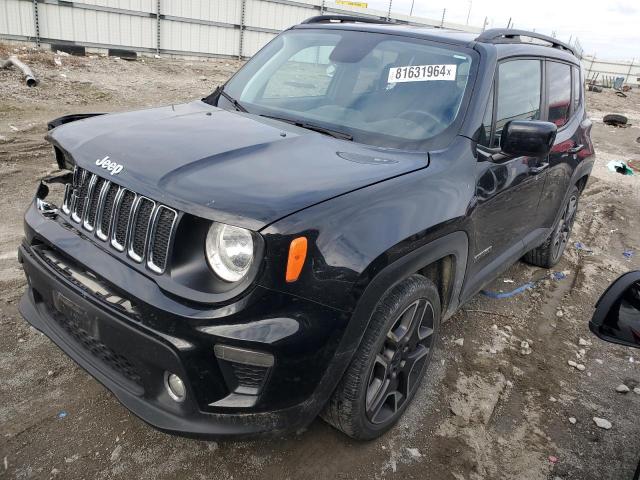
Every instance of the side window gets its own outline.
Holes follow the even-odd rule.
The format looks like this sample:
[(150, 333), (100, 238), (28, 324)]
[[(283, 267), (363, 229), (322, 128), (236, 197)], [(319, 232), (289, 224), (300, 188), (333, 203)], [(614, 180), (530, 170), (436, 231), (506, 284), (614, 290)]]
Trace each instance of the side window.
[(537, 60), (523, 59), (504, 62), (499, 65), (498, 74), (497, 106), (495, 132), (491, 147), (498, 147), (502, 129), (509, 120), (533, 120), (540, 119), (541, 81), (541, 62)]
[(576, 112), (579, 108), (581, 103), (582, 87), (580, 76), (580, 70), (576, 67), (572, 67), (573, 77), (573, 107), (572, 112)]
[(547, 75), (548, 117), (548, 121), (553, 123), (560, 128), (568, 122), (571, 103), (571, 66), (557, 62), (547, 61)]
[(300, 50), (288, 59), (273, 75), (266, 85), (263, 95), (264, 99), (314, 97), (326, 95), (335, 70), (328, 58), (335, 46), (312, 46)]

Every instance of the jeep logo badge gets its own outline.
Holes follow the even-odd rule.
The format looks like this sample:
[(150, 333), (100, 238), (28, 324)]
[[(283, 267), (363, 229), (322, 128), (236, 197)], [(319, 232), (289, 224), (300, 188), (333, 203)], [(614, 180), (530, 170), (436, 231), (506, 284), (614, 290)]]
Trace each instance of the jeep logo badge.
[(96, 160), (96, 165), (101, 167), (109, 171), (111, 175), (116, 175), (122, 171), (124, 167), (120, 164), (113, 162), (109, 160), (109, 156), (105, 156), (104, 158)]

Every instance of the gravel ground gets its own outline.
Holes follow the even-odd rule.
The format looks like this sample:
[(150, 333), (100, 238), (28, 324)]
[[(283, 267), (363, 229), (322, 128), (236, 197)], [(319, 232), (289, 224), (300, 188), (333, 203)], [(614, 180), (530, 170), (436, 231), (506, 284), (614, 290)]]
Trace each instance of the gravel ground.
[[(207, 442), (174, 437), (155, 431), (128, 412), (115, 398), (20, 317), (16, 306), (26, 284), (15, 256), (22, 234), (21, 217), (35, 190), (37, 179), (55, 168), (50, 148), (43, 139), (47, 120), (66, 113), (134, 109), (203, 97), (238, 68), (237, 61), (148, 59), (132, 62), (103, 58), (60, 57), (61, 65), (56, 65), (53, 54), (20, 49), (21, 58), (29, 62), (42, 82), (33, 90), (22, 85), (17, 71), (0, 70), (0, 189), (3, 206), (0, 223), (0, 475), (5, 478), (93, 478), (97, 479), (216, 478), (426, 478), (440, 480), (517, 479), (630, 479), (640, 455), (640, 394), (615, 392), (618, 385), (640, 386), (640, 353), (602, 342), (590, 335), (587, 326), (595, 301), (613, 278), (640, 265), (640, 176), (627, 177), (607, 171), (606, 163), (613, 159), (640, 160), (640, 94), (634, 91), (624, 100), (607, 91), (587, 94), (598, 158), (597, 164), (581, 202), (572, 240), (584, 243), (593, 253), (569, 248), (556, 270), (567, 273), (565, 280), (549, 280), (549, 272), (518, 262), (487, 288), (506, 291), (533, 279), (542, 279), (534, 289), (504, 300), (478, 296), (444, 326), (432, 366), (415, 400), (398, 426), (380, 439), (367, 443), (356, 443), (318, 420), (300, 434), (267, 441), (235, 442)], [(634, 125), (623, 129), (602, 125), (604, 113), (625, 113)], [(603, 417), (613, 424), (609, 431), (596, 427), (592, 417)], [(568, 365), (569, 359), (586, 366), (583, 372)], [(637, 253), (628, 260), (621, 253), (629, 248)], [(15, 48), (0, 45), (0, 57)]]

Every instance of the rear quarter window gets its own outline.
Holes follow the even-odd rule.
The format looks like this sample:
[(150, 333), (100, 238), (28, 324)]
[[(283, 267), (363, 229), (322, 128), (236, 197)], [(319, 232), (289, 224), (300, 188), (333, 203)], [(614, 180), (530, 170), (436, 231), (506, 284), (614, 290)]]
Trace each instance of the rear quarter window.
[(582, 90), (581, 85), (582, 85), (580, 77), (580, 70), (576, 67), (572, 67), (573, 75), (573, 113), (580, 109), (579, 108), (581, 104), (582, 98), (581, 99), (582, 94)]
[(565, 125), (569, 119), (571, 107), (571, 86), (572, 82), (571, 75), (571, 65), (550, 61), (548, 61), (546, 69), (547, 77), (548, 115), (548, 121), (554, 123), (557, 127), (561, 127)]

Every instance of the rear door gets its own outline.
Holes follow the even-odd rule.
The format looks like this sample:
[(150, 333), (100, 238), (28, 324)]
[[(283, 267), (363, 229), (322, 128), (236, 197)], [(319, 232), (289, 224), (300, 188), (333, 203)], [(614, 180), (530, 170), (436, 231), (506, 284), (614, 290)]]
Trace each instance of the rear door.
[(589, 140), (585, 136), (585, 131), (581, 126), (584, 115), (580, 69), (573, 65), (554, 60), (546, 60), (546, 99), (545, 118), (557, 126), (558, 130), (554, 145), (549, 156), (549, 164), (543, 192), (538, 213), (538, 222), (545, 227), (551, 227), (562, 206), (566, 194), (569, 188), (574, 170), (584, 155), (588, 155)]
[[(520, 257), (523, 249), (523, 239), (533, 234), (538, 227), (536, 212), (544, 184), (546, 157), (507, 157), (497, 161), (487, 160), (485, 156), (479, 155), (477, 164), (476, 205), (471, 215), (474, 233), (470, 270), (469, 293), (473, 293), (502, 269)], [(480, 153), (490, 153), (499, 147), (503, 127), (509, 120), (540, 120), (544, 103), (542, 86), (544, 61), (537, 58), (516, 58), (503, 61), (498, 65), (492, 102), (487, 108), (478, 147)]]

